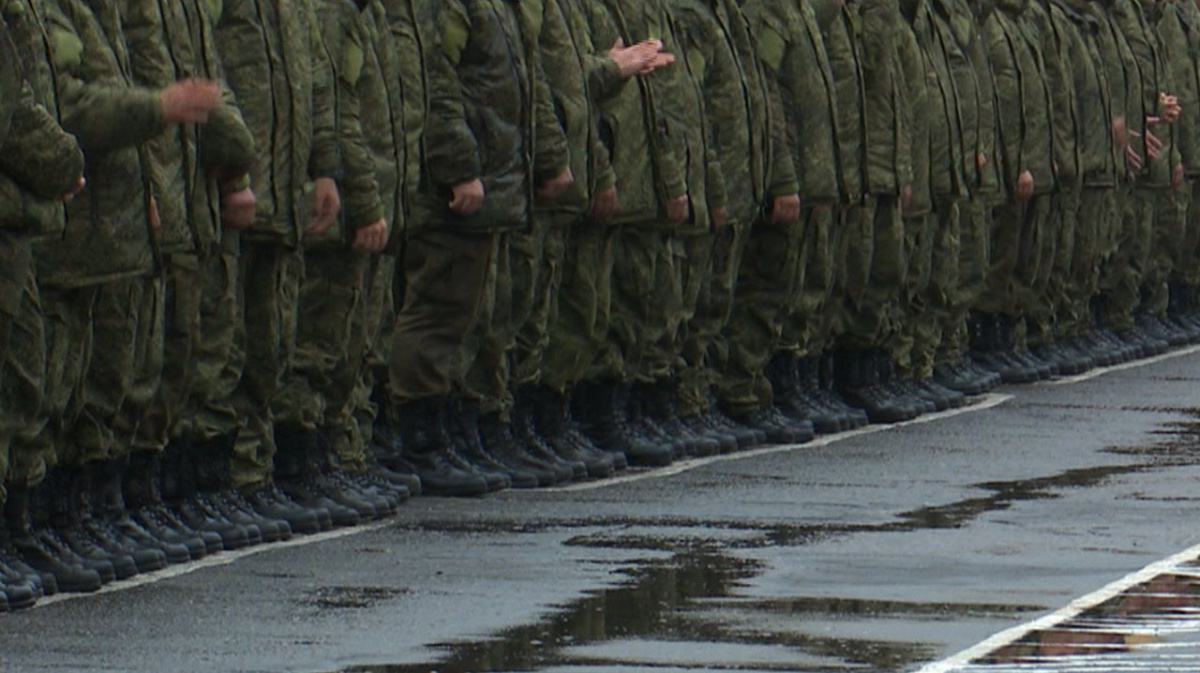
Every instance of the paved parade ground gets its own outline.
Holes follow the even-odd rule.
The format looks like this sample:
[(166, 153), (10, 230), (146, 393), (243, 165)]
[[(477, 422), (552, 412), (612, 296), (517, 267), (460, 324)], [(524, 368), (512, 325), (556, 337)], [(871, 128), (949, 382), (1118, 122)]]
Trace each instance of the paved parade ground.
[(1193, 349), (1071, 380), (1001, 389), (970, 407), (898, 427), (874, 427), (802, 446), (765, 449), (546, 491), (508, 493), (469, 500), (415, 499), (393, 521), (215, 557), (105, 588), (99, 595), (44, 598), (34, 609), (0, 616), (0, 671), (309, 671), (313, 672), (722, 670), (983, 672), (1096, 670), (1200, 670), (1200, 350)]

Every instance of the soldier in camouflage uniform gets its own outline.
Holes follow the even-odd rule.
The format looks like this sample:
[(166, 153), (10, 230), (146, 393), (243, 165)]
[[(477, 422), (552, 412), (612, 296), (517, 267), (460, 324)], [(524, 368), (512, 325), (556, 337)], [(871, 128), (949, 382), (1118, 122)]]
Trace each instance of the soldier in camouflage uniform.
[[(795, 167), (788, 145), (785, 119), (777, 88), (779, 84), (762, 61), (745, 14), (733, 2), (677, 2), (676, 19), (683, 35), (682, 50), (693, 76), (699, 79), (705, 101), (704, 113), (711, 126), (713, 141), (724, 175), (729, 223), (706, 237), (713, 268), (708, 288), (703, 288), (697, 312), (688, 325), (683, 354), (687, 364), (681, 398), (681, 412), (692, 434), (716, 438), (725, 452), (739, 447), (738, 437), (701, 416), (708, 406), (711, 370), (726, 370), (738, 335), (725, 331), (731, 320), (740, 269), (746, 249), (759, 227), (795, 228), (800, 211)], [(776, 407), (766, 404), (731, 411), (735, 419), (766, 435), (767, 442), (804, 442), (814, 434), (809, 419), (783, 416)]]
[[(585, 431), (602, 449), (625, 453), (631, 464), (661, 465), (673, 461), (676, 450), (685, 448), (668, 438), (630, 403), (631, 384), (636, 380), (644, 388), (669, 375), (673, 356), (662, 357), (673, 335), (671, 315), (679, 314), (679, 297), (671, 232), (689, 219), (689, 202), (706, 224), (707, 205), (689, 201), (690, 179), (670, 135), (677, 121), (668, 112), (664, 98), (670, 95), (675, 66), (611, 89), (600, 103), (601, 130), (616, 176), (621, 208), (613, 222), (618, 228), (614, 244), (610, 319), (605, 346), (596, 357), (594, 377), (578, 390), (574, 405)], [(668, 53), (672, 51), (671, 37), (661, 2), (629, 3), (615, 1), (587, 3), (592, 41), (596, 45), (633, 44), (642, 39), (662, 41)]]
[[(387, 138), (393, 134), (391, 105), (377, 94), (382, 74), (366, 57), (376, 54), (367, 6), (340, 0), (318, 0), (315, 11), (335, 76), (334, 106), (344, 174), (341, 185), (344, 206), (338, 223), (329, 231), (304, 241), (305, 275), (300, 288), (295, 358), (276, 405), (276, 437), (280, 439), (279, 476), (284, 493), (307, 506), (349, 508), (365, 520), (392, 513), (407, 493), (396, 492), (366, 477), (365, 443), (354, 439), (358, 427), (351, 407), (365, 357), (366, 333), (363, 328), (374, 257), (385, 249), (391, 233), (384, 199), (396, 192), (383, 192), (377, 180), (377, 164), (366, 137)], [(392, 146), (393, 175), (400, 164)]]
[[(164, 354), (161, 362), (162, 380), (158, 393), (147, 409), (131, 409), (142, 413), (125, 480), (125, 497), (138, 522), (160, 539), (183, 543), (191, 557), (203, 556), (211, 546), (203, 542), (216, 533), (221, 546), (235, 547), (250, 541), (228, 517), (246, 518), (250, 513), (247, 504), (226, 501), (238, 494), (231, 490), (218, 500), (215, 493), (227, 488), (228, 450), (232, 427), (221, 434), (211, 435), (197, 417), (201, 409), (227, 402), (208, 398), (217, 385), (213, 375), (223, 370), (229, 357), (236, 317), (233, 286), (230, 282), (208, 284), (209, 277), (230, 280), (224, 272), (229, 250), (236, 250), (236, 227), (253, 223), (255, 197), (248, 187), (248, 171), (254, 159), (254, 143), (228, 88), (221, 83), (223, 104), (212, 111), (204, 127), (180, 127), (149, 141), (146, 154), (162, 184), (156, 200), (162, 224), (158, 238), (164, 284)], [(210, 26), (221, 6), (200, 2), (168, 3), (157, 0), (125, 0), (121, 16), (134, 80), (142, 86), (161, 87), (181, 79), (200, 77), (218, 80), (222, 75)], [(289, 524), (255, 517), (260, 535), (271, 542), (291, 534)], [(180, 512), (182, 520), (163, 508), (158, 486), (165, 454), (171, 478), (167, 498)], [(185, 496), (195, 488), (213, 493), (212, 508), (208, 512)], [(205, 532), (197, 536), (184, 534), (185, 520)], [(224, 307), (222, 312), (207, 315), (201, 308), (207, 303)], [(246, 206), (235, 218), (230, 206), (244, 199)], [(173, 561), (186, 560), (175, 547), (167, 549)], [(222, 504), (229, 514), (215, 511)]]
[(336, 180), (343, 176), (334, 109), (334, 74), (321, 35), (314, 4), (305, 1), (283, 4), (270, 0), (226, 0), (214, 27), (219, 56), (255, 143), (256, 159), (250, 170), (250, 186), (259, 199), (254, 224), (241, 234), (238, 276), (241, 323), (238, 333), (240, 350), (230, 366), (236, 368), (240, 379), (232, 397), (239, 424), (231, 456), (231, 479), (260, 514), (288, 521), (293, 528), (312, 528), (314, 516), (320, 525), (329, 525), (335, 510), (340, 525), (358, 521), (356, 512), (343, 507), (303, 509), (285, 497), (272, 482), (276, 444), (274, 411), (295, 351), (299, 295), (304, 261), (301, 246), (306, 237), (322, 235), (336, 224), (341, 206)]
[[(59, 562), (96, 571), (104, 580), (164, 566), (167, 559), (155, 541), (125, 517), (120, 501), (120, 475), (114, 462), (133, 443), (138, 415), (129, 410), (144, 408), (156, 393), (161, 354), (161, 287), (153, 275), (155, 231), (159, 221), (145, 155), (137, 146), (177, 123), (201, 123), (219, 102), (219, 92), (213, 83), (191, 81), (155, 91), (133, 87), (120, 24), (120, 10), (112, 3), (82, 3), (66, 0), (53, 6), (45, 17), (55, 69), (58, 104), (64, 127), (74, 133), (87, 156), (90, 181), (81, 199), (68, 206), (65, 234), (35, 251), (45, 313), (49, 371), (44, 414), (47, 424), (33, 441), (36, 453), (55, 468), (35, 492), (34, 529), (29, 529), (28, 492), (21, 490), (17, 507), (9, 507), (9, 529), (14, 543), (36, 567), (50, 567), (45, 551), (57, 552)], [(63, 585), (82, 579), (68, 574), (58, 578)], [(111, 531), (95, 519), (102, 516), (114, 527)]]
[(532, 243), (541, 253), (529, 318), (516, 338), (511, 371), (518, 406), (513, 429), (525, 442), (524, 450), (515, 450), (505, 439), (498, 412), (483, 422), (488, 447), (537, 474), (539, 482), (552, 481), (565, 466), (583, 464), (589, 477), (602, 477), (626, 466), (624, 452), (603, 452), (581, 431), (572, 414), (570, 393), (575, 384), (593, 375), (596, 361), (602, 362), (609, 320), (615, 228), (611, 225), (620, 201), (607, 147), (601, 142), (598, 100), (630, 79), (669, 63), (671, 59), (658, 53), (662, 43), (648, 41), (632, 46), (616, 45), (606, 53), (593, 42), (587, 1), (556, 0), (543, 3), (539, 45), (553, 103), (571, 149), (571, 167), (575, 180), (569, 191), (552, 204), (539, 204), (534, 210)]
[(1040, 44), (1026, 15), (1026, 0), (1004, 0), (983, 24), (985, 46), (993, 69), (1002, 144), (999, 160), (1002, 164), (1008, 201), (994, 209), (990, 266), (987, 278), (987, 289), (976, 307), (983, 314), (977, 317), (975, 344), (981, 364), (999, 373), (1006, 382), (1027, 382), (1052, 374), (1049, 367), (1028, 358), (1024, 316), (1027, 308), (1037, 304), (1037, 288), (1046, 260), (1044, 243), (1055, 184), (1050, 101)]
[[(472, 0), (440, 4), (433, 13), (434, 38), (427, 60), (429, 111), (425, 130), (422, 190), (415, 196), (404, 259), (405, 299), (397, 318), (390, 361), (390, 394), (403, 440), (403, 450), (428, 492), (465, 496), (509, 485), (508, 476), (486, 470), (478, 471), (450, 452), (449, 442), (462, 439), (471, 420), (457, 399), (464, 389), (464, 371), (473, 364), (488, 382), (499, 381), (500, 363), (513, 334), (509, 236), (528, 223), (535, 191), (552, 200), (572, 182), (562, 132), (552, 116), (528, 18), (515, 8)], [(466, 343), (478, 325), (484, 325), (482, 345)]]
[[(26, 466), (10, 460), (13, 441), (36, 425), (45, 365), (43, 332), (33, 260), (33, 243), (38, 237), (61, 227), (63, 214), (61, 203), (80, 189), (84, 160), (75, 140), (60, 128), (53, 114), (40, 103), (56, 103), (44, 50), (36, 60), (26, 49), (30, 36), (20, 29), (11, 34), (4, 16), (16, 7), (0, 7), (0, 71), (0, 204), (0, 256), (4, 261), (0, 282), (0, 383), (4, 402), (0, 409), (0, 465), (6, 477), (5, 488), (0, 488), (0, 500), (7, 501), (7, 481), (11, 475), (19, 492), (27, 487), (26, 475), (14, 468)], [(8, 531), (0, 551), (0, 590), (9, 609), (27, 607), (41, 595), (53, 593), (57, 588), (53, 573), (44, 579), (11, 547), (9, 536), (18, 531)], [(99, 588), (99, 577), (82, 570), (61, 567), (60, 574), (77, 589)]]

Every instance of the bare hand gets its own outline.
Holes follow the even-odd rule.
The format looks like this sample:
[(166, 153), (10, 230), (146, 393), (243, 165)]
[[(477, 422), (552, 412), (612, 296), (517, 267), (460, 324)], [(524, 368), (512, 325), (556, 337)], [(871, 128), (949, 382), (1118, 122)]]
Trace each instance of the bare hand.
[(312, 218), (306, 229), (307, 235), (320, 236), (330, 230), (337, 220), (341, 210), (341, 202), (336, 182), (331, 178), (319, 178), (314, 181), (314, 210)]
[(1185, 181), (1185, 170), (1183, 164), (1181, 163), (1175, 165), (1172, 172), (1171, 188), (1175, 189), (1181, 187)]
[(711, 214), (712, 225), (715, 230), (723, 227), (728, 223), (728, 208), (725, 206), (722, 206), (712, 209)]
[(539, 186), (537, 194), (539, 200), (546, 202), (551, 202), (556, 200), (564, 194), (574, 182), (574, 176), (569, 168), (553, 178), (544, 182)]
[(68, 203), (87, 186), (86, 178), (82, 175), (78, 176), (76, 184), (71, 190), (59, 196), (59, 200), (63, 203)]
[(676, 224), (680, 224), (684, 222), (688, 219), (690, 211), (690, 198), (685, 194), (669, 200), (666, 206), (668, 220)]
[(1159, 158), (1163, 148), (1163, 143), (1154, 133), (1147, 129), (1145, 135), (1145, 143), (1148, 156), (1152, 160)]
[(150, 227), (153, 232), (158, 232), (161, 228), (161, 221), (156, 197), (150, 196), (148, 204), (148, 216)]
[(216, 83), (209, 80), (187, 79), (175, 83), (161, 90), (159, 95), (164, 121), (168, 124), (202, 124), (207, 122), (209, 113), (223, 102), (220, 89)]
[(598, 222), (608, 222), (614, 217), (619, 208), (619, 200), (616, 186), (615, 185), (597, 193), (593, 198), (589, 211), (589, 218)]
[(978, 170), (982, 171), (988, 166), (989, 162), (986, 154), (981, 152), (976, 152), (975, 162)]
[(659, 40), (647, 40), (626, 48), (622, 39), (618, 38), (608, 53), (608, 57), (618, 65), (622, 79), (628, 79), (634, 76), (647, 74), (657, 68), (675, 61), (671, 54), (662, 54), (663, 43)]
[(1132, 145), (1125, 147), (1125, 156), (1127, 165), (1129, 169), (1135, 172), (1140, 171), (1144, 166), (1144, 162), (1141, 156)]
[(1026, 203), (1032, 196), (1034, 191), (1035, 185), (1034, 179), (1030, 171), (1026, 170), (1019, 175), (1015, 190), (1015, 198), (1018, 203)]
[(901, 188), (900, 197), (900, 203), (902, 212), (907, 211), (911, 208), (913, 192), (911, 184), (907, 184)]
[(470, 216), (476, 214), (482, 207), (485, 197), (485, 190), (482, 182), (479, 178), (455, 185), (451, 189), (453, 197), (449, 204), (450, 209), (461, 216)]
[(1165, 123), (1174, 123), (1180, 116), (1182, 109), (1177, 96), (1165, 93), (1160, 93), (1160, 105), (1162, 112), (1162, 118)]
[(352, 247), (355, 251), (373, 254), (377, 254), (383, 251), (388, 242), (389, 234), (389, 228), (386, 219), (381, 219), (369, 225), (359, 229), (355, 232)]
[(799, 219), (801, 207), (801, 200), (798, 194), (789, 194), (776, 197), (773, 199), (770, 213), (770, 221), (777, 224), (786, 224), (795, 222)]
[(251, 228), (255, 222), (257, 205), (257, 197), (249, 187), (221, 195), (220, 209), (222, 224), (227, 227), (234, 229), (242, 230)]

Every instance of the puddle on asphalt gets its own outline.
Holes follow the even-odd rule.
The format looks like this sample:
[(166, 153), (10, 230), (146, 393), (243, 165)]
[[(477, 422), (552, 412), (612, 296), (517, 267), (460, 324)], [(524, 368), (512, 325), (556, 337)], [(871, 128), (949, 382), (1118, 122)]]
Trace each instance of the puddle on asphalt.
[[(416, 664), (362, 666), (346, 669), (342, 673), (453, 673), (581, 668), (646, 668), (896, 672), (911, 669), (936, 655), (929, 644), (831, 635), (820, 627), (823, 621), (870, 621), (884, 618), (944, 620), (1010, 620), (1045, 610), (1045, 606), (930, 604), (820, 597), (753, 599), (737, 596), (737, 589), (761, 573), (758, 564), (732, 555), (737, 551), (779, 546), (801, 546), (848, 535), (965, 527), (984, 514), (1009, 508), (1020, 502), (1061, 497), (1061, 491), (1095, 486), (1123, 475), (1200, 463), (1200, 422), (1166, 425), (1163, 442), (1144, 447), (1114, 447), (1108, 452), (1139, 459), (1134, 463), (1070, 470), (1046, 477), (974, 484), (981, 496), (897, 514), (896, 520), (874, 524), (774, 523), (667, 518), (589, 518), (515, 522), (510, 520), (426, 521), (406, 525), (414, 529), (465, 534), (513, 534), (582, 529), (565, 543), (572, 546), (668, 552), (670, 559), (648, 561), (620, 570), (628, 578), (614, 587), (593, 591), (544, 615), (540, 620), (473, 641), (444, 643), (430, 646), (441, 653), (434, 661)], [(1046, 661), (1063, 653), (1081, 656), (1129, 650), (1159, 640), (1164, 628), (1192, 629), (1200, 639), (1200, 567), (1195, 576), (1173, 574), (1085, 612), (1071, 622), (1032, 634), (974, 665), (995, 672), (1002, 665)], [(704, 657), (714, 651), (731, 657), (736, 652), (757, 654), (744, 660), (721, 663)], [(803, 632), (771, 616), (797, 617), (815, 627)], [(1199, 410), (1186, 410), (1189, 417), (1200, 418)]]
[[(735, 621), (721, 619), (722, 610), (744, 612), (754, 604), (733, 601), (723, 609), (718, 601), (734, 597), (738, 588), (761, 572), (758, 563), (726, 555), (715, 549), (690, 549), (664, 561), (653, 561), (624, 570), (629, 579), (616, 587), (595, 591), (546, 615), (540, 622), (509, 629), (479, 641), (433, 645), (445, 653), (436, 662), (347, 668), (343, 673), (464, 673), (478, 671), (521, 671), (578, 666), (639, 665), (621, 658), (627, 648), (638, 642), (669, 650), (672, 661), (685, 668), (707, 668), (712, 660), (696, 661), (696, 648), (721, 647), (744, 654), (747, 646), (766, 652), (787, 653), (783, 660), (749, 665), (734, 661), (730, 666), (762, 670), (823, 671), (859, 670), (897, 671), (928, 658), (931, 654), (919, 645), (755, 629), (748, 632)], [(881, 603), (863, 613), (864, 619), (899, 606)], [(797, 661), (809, 661), (810, 665), (797, 665)]]

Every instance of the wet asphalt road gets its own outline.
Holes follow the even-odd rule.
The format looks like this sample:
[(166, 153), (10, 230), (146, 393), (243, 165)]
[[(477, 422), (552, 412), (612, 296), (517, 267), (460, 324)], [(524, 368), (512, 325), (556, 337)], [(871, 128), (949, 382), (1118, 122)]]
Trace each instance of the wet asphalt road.
[(216, 557), (196, 567), (170, 570), (142, 585), (78, 599), (47, 601), (30, 611), (0, 615), (0, 671), (353, 671), (374, 672), (510, 670), (569, 671), (699, 670), (910, 671), (963, 650), (1006, 628), (1032, 620), (1200, 540), (1200, 352), (1192, 352), (1087, 380), (1002, 389), (981, 408), (896, 428), (880, 429), (804, 447), (728, 457), (669, 474), (643, 473), (611, 483), (544, 492), (514, 492), (473, 500), (416, 499), (394, 521), (324, 539)]

